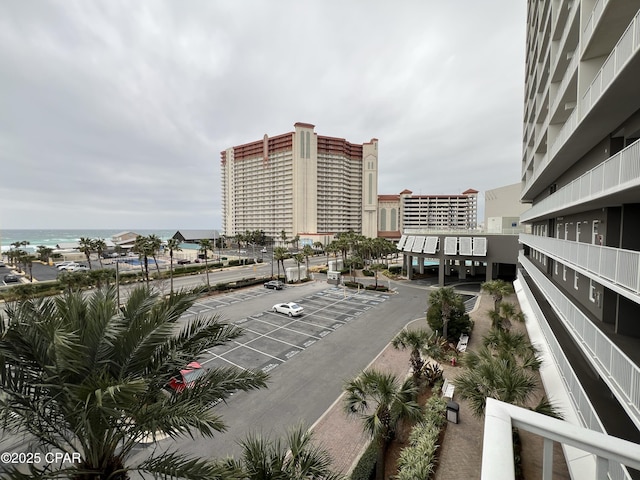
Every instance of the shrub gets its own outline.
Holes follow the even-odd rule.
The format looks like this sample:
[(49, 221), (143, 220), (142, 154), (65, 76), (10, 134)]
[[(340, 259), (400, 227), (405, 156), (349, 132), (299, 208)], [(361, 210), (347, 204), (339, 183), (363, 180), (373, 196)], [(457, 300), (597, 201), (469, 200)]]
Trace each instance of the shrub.
[(368, 285), (364, 288), (366, 288), (366, 290), (371, 290), (387, 292), (389, 287), (382, 285), (379, 284), (377, 287), (374, 285)]
[(409, 437), (409, 446), (401, 451), (398, 461), (398, 474), (395, 478), (399, 480), (427, 479), (433, 473), (436, 463), (436, 454), (440, 433), (446, 422), (445, 414), (446, 410), (446, 402), (443, 398), (433, 395), (426, 403), (422, 420), (413, 428)]
[(401, 273), (402, 271), (402, 266), (400, 265), (390, 265), (388, 269), (391, 274), (397, 275)]
[(371, 277), (375, 275), (376, 274), (372, 271), (364, 269), (363, 271), (362, 269), (362, 274), (365, 276)]
[(369, 480), (371, 477), (375, 469), (377, 457), (378, 446), (375, 441), (370, 441), (368, 446), (359, 459), (349, 476), (349, 480)]

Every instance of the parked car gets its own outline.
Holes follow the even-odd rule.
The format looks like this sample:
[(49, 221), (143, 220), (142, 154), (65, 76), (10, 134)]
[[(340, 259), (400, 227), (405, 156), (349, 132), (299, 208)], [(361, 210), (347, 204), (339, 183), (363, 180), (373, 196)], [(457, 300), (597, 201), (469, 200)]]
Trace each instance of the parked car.
[(280, 281), (276, 280), (272, 280), (265, 283), (264, 282), (264, 287), (268, 289), (274, 289), (279, 290), (284, 288), (284, 283)]
[(4, 275), (4, 282), (5, 284), (10, 283), (18, 283), (19, 281), (19, 279), (17, 275), (11, 274), (8, 274)]
[(61, 262), (61, 264), (57, 265), (58, 270), (70, 270), (71, 268), (79, 266), (80, 264), (77, 263), (72, 261), (67, 261), (65, 262)]
[(77, 262), (71, 261), (63, 261), (55, 264), (55, 265), (59, 270), (66, 269), (68, 265), (74, 264)]
[(178, 265), (190, 264), (192, 262), (188, 259), (178, 259), (177, 262)]
[(196, 380), (206, 374), (206, 369), (197, 362), (193, 361), (188, 364), (185, 369), (182, 369), (168, 381), (167, 387), (177, 393), (181, 393), (184, 389), (193, 387)]
[(267, 253), (267, 249), (268, 248), (264, 247), (261, 249), (261, 253)]
[(67, 266), (66, 271), (70, 272), (89, 271), (90, 269), (85, 265), (80, 264), (77, 264), (73, 265)]
[(293, 302), (288, 302), (290, 303), (285, 303), (277, 304), (272, 307), (273, 312), (286, 314), (291, 317), (293, 316), (297, 316), (301, 315), (303, 311), (303, 307)]

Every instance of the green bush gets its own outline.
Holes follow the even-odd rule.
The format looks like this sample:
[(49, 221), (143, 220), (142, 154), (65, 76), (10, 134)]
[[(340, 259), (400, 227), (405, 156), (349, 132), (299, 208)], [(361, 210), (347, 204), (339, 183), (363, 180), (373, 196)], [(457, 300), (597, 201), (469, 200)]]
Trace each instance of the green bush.
[(363, 275), (366, 276), (371, 277), (375, 276), (375, 272), (365, 269), (363, 269), (362, 272)]
[(241, 260), (235, 259), (234, 260), (230, 260), (228, 263), (229, 266), (237, 266), (241, 265)]
[(402, 266), (400, 265), (390, 265), (388, 269), (391, 274), (397, 275), (401, 273), (402, 271)]
[(371, 441), (353, 469), (349, 476), (349, 480), (368, 480), (371, 478), (376, 466), (378, 446), (375, 442)]
[(436, 463), (436, 452), (438, 448), (438, 440), (442, 429), (446, 423), (446, 400), (434, 394), (426, 403), (422, 420), (413, 428), (409, 437), (409, 446), (401, 451), (398, 461), (398, 474), (395, 478), (399, 480), (427, 479), (434, 471)]
[(376, 287), (375, 285), (368, 285), (366, 286), (366, 290), (371, 290), (387, 292), (389, 290), (388, 287), (380, 284)]

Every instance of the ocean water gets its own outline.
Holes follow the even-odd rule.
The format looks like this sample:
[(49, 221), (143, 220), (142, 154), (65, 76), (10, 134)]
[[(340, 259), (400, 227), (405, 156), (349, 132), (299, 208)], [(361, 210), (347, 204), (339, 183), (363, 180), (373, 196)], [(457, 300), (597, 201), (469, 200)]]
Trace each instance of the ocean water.
[[(82, 237), (86, 237), (94, 239), (100, 238), (107, 240), (124, 230), (77, 230), (35, 229), (13, 230), (0, 229), (0, 247), (3, 252), (11, 248), (11, 244), (17, 242), (26, 241), (30, 244), (25, 248), (30, 251), (35, 251), (37, 246), (43, 245), (48, 247), (55, 248), (57, 244), (64, 243), (77, 242)], [(170, 238), (176, 233), (176, 230), (145, 230), (130, 230), (144, 236), (154, 234), (163, 240)]]

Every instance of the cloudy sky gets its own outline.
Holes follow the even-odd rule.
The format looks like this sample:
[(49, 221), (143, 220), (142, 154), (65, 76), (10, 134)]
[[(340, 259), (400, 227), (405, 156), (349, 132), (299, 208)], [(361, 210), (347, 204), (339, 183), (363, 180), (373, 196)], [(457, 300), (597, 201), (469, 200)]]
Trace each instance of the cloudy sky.
[(418, 194), (458, 194), (470, 187), (482, 192), (519, 181), (521, 155), (526, 4), (523, 0), (319, 0), (165, 0), (56, 0), (3, 0), (0, 4), (0, 228), (92, 228), (139, 229), (220, 228), (220, 152), (228, 147), (291, 131), (295, 122), (313, 123), (319, 135), (342, 137), (355, 144), (379, 138), (379, 194), (393, 194), (407, 188)]

